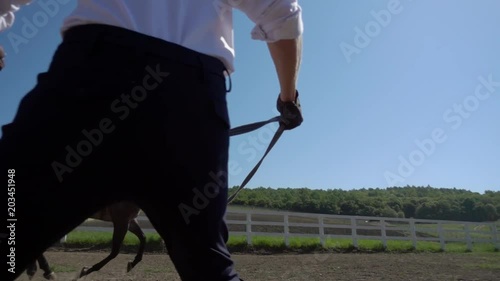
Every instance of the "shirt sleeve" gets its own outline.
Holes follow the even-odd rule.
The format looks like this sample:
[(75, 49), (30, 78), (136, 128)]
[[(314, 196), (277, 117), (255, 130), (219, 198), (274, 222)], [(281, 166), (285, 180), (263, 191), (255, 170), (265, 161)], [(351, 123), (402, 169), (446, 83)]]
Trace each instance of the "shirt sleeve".
[(302, 9), (296, 0), (227, 0), (227, 4), (238, 10), (242, 11), (251, 20), (255, 23), (255, 27), (251, 31), (252, 39), (270, 42), (286, 39), (294, 39), (300, 36), (303, 32)]
[(21, 5), (26, 5), (33, 1), (31, 0), (0, 0), (0, 31), (3, 31), (9, 28), (13, 25), (15, 18), (15, 12), (18, 11)]

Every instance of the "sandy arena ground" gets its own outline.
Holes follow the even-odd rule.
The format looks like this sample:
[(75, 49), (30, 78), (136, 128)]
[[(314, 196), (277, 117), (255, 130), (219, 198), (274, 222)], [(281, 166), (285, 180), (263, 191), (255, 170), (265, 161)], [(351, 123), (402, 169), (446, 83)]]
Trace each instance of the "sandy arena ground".
[[(480, 254), (474, 253), (464, 254), (440, 253), (418, 254), (390, 254), (378, 253), (376, 254), (297, 254), (275, 255), (254, 255), (246, 254), (233, 256), (239, 273), (245, 281), (284, 280), (296, 281), (301, 280), (383, 280), (387, 281), (430, 280), (444, 281), (461, 280), (500, 280), (500, 253), (492, 253)], [(145, 254), (143, 261), (134, 268), (130, 273), (126, 273), (126, 263), (134, 258), (132, 254), (121, 254), (102, 269), (78, 280), (90, 281), (119, 280), (123, 281), (136, 280), (152, 281), (163, 280), (180, 280), (171, 262), (166, 254)], [(47, 252), (46, 256), (49, 261), (56, 269), (58, 280), (73, 280), (82, 267), (91, 265), (105, 257), (107, 253), (101, 252)], [(44, 280), (40, 269), (32, 280), (37, 281)], [(26, 273), (16, 280), (28, 281)]]

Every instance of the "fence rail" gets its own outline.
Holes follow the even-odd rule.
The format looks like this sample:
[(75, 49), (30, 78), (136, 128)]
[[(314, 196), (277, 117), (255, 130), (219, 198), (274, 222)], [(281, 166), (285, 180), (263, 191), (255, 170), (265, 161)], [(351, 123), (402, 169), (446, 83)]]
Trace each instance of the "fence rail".
[[(441, 250), (445, 250), (447, 242), (460, 242), (465, 243), (468, 250), (472, 250), (473, 243), (490, 243), (494, 245), (496, 250), (500, 250), (500, 224), (492, 222), (474, 222), (394, 218), (358, 216), (349, 216), (303, 213), (253, 210), (229, 210), (226, 215), (226, 221), (232, 236), (245, 236), (248, 244), (252, 244), (252, 238), (258, 236), (271, 236), (284, 238), (285, 244), (289, 246), (291, 237), (306, 237), (319, 238), (320, 242), (324, 247), (328, 239), (351, 239), (353, 246), (357, 249), (359, 240), (380, 240), (385, 248), (388, 241), (394, 240), (405, 241), (411, 241), (413, 248), (417, 248), (417, 242), (422, 241), (439, 242)], [(104, 231), (109, 232), (113, 231), (112, 223), (94, 220), (88, 220), (74, 230), (93, 231)], [(146, 216), (142, 215), (137, 218), (144, 233), (157, 233)]]

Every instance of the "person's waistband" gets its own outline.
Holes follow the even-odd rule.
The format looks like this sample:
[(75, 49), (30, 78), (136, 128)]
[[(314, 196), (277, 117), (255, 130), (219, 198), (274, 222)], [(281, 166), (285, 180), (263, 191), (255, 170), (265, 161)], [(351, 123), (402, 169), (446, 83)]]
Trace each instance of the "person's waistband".
[(204, 68), (210, 72), (224, 76), (224, 71), (228, 72), (222, 61), (214, 57), (203, 54), (180, 45), (134, 31), (119, 27), (109, 25), (97, 24), (86, 24), (72, 27), (66, 31), (63, 36), (64, 41), (106, 42), (119, 45), (130, 48), (133, 48), (136, 54), (152, 55), (157, 56), (188, 65)]

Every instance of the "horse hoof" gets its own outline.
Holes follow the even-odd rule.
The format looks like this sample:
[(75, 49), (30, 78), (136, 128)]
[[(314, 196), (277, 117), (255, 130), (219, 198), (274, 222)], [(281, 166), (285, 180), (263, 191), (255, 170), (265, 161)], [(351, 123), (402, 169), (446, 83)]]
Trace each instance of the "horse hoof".
[(80, 273), (79, 278), (80, 278), (87, 275), (90, 268), (88, 267), (83, 267)]
[(53, 272), (52, 272), (48, 274), (44, 274), (44, 278), (48, 280), (57, 280), (56, 277), (55, 273)]
[(132, 262), (128, 262), (127, 267), (127, 272), (130, 272), (133, 268), (134, 266)]

